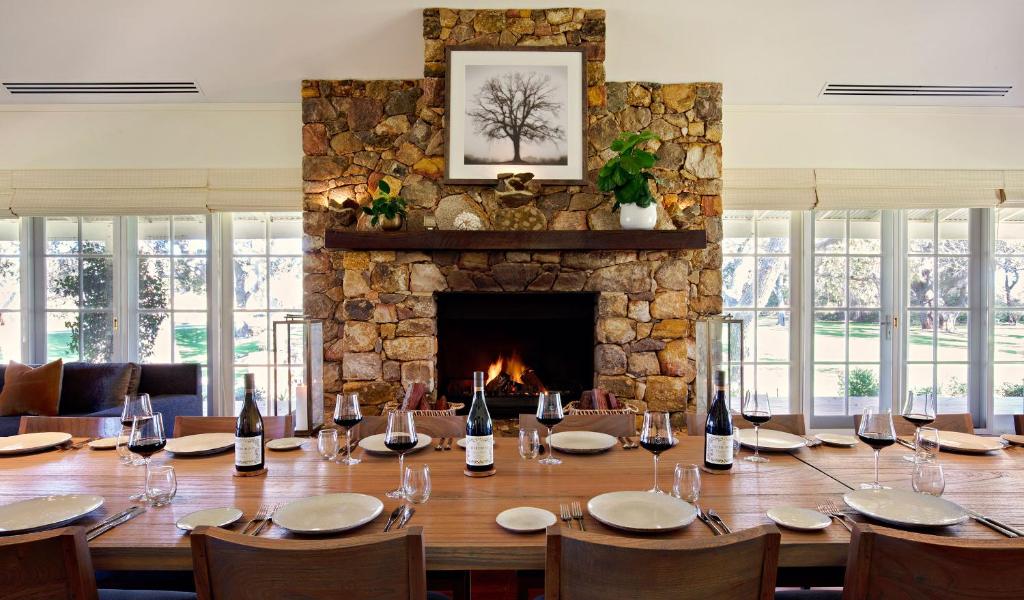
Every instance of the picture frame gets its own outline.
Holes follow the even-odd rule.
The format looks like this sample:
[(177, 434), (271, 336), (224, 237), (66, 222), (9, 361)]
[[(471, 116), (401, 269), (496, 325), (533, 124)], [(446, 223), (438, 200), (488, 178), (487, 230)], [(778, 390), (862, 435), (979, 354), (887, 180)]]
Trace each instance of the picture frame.
[(539, 183), (569, 185), (586, 183), (587, 139), (586, 57), (583, 48), (549, 47), (504, 47), (454, 46), (446, 49), (447, 77), (446, 103), (447, 127), (445, 142), (445, 184), (494, 184), (499, 173), (530, 171)]

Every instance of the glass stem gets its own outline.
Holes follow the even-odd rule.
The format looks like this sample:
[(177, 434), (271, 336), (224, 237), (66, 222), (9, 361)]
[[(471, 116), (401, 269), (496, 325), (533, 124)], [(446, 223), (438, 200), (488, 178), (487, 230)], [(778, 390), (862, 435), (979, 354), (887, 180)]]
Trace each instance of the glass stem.
[(654, 479), (654, 491), (660, 491), (658, 484), (658, 469), (659, 457), (658, 453), (653, 455)]
[(548, 458), (551, 458), (553, 455), (553, 448), (551, 444), (551, 439), (553, 435), (553, 427), (548, 427), (548, 440), (547, 438), (548, 444)]
[(347, 428), (345, 433), (346, 453), (346, 458), (349, 459), (351, 458), (351, 448), (350, 446), (351, 428)]
[(759, 425), (755, 423), (755, 458), (759, 457)]
[(401, 492), (404, 492), (404, 453), (399, 454), (400, 477), (398, 490)]
[(143, 500), (146, 500), (148, 497), (148, 484), (150, 472), (150, 458), (146, 457), (144, 460), (145, 466), (145, 474), (143, 490), (142, 494), (143, 496)]
[(880, 487), (879, 480), (879, 460), (880, 450), (876, 449), (874, 451), (874, 483), (876, 488)]

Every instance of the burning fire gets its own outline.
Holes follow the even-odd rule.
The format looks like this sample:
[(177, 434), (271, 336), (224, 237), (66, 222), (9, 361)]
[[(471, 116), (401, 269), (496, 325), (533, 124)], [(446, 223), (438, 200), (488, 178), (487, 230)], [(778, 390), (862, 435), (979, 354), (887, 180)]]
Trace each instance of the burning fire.
[(510, 358), (506, 359), (504, 356), (500, 356), (493, 362), (489, 366), (487, 370), (487, 378), (486, 383), (490, 383), (503, 372), (514, 382), (523, 385), (522, 375), (529, 369), (522, 361), (517, 352), (513, 352)]

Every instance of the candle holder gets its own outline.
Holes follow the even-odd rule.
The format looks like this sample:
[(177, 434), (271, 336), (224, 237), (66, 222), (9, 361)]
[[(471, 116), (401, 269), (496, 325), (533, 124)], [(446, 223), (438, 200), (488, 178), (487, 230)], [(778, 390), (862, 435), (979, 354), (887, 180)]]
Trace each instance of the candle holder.
[(702, 423), (715, 394), (715, 372), (720, 370), (725, 372), (727, 397), (731, 409), (735, 400), (737, 411), (742, 400), (744, 391), (744, 361), (745, 357), (743, 320), (728, 314), (704, 317), (696, 320), (697, 376), (695, 384), (697, 400), (696, 409), (698, 422)]
[(268, 411), (271, 415), (284, 414), (293, 414), (296, 435), (314, 435), (324, 426), (323, 351), (323, 320), (306, 318), (302, 315), (286, 315), (283, 321), (273, 321), (272, 351), (274, 362), (272, 398), (267, 401)]

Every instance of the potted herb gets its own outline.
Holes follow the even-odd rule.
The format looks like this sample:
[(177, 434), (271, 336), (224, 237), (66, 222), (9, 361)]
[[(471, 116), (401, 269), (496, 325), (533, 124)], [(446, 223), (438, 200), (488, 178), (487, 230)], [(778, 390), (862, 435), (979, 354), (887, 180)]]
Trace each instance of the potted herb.
[(392, 195), (390, 186), (386, 181), (382, 180), (378, 182), (378, 196), (369, 205), (362, 208), (363, 213), (371, 216), (370, 222), (371, 226), (378, 226), (387, 231), (397, 230), (401, 228), (403, 218), (406, 216), (406, 203), (404, 199)]
[(656, 200), (652, 194), (648, 181), (655, 178), (648, 170), (654, 166), (656, 159), (654, 154), (638, 147), (647, 141), (659, 139), (657, 135), (649, 131), (643, 131), (639, 133), (623, 133), (609, 146), (617, 155), (606, 162), (599, 172), (597, 180), (598, 188), (604, 192), (613, 192), (615, 199), (612, 211), (620, 210), (620, 226), (624, 229), (654, 229), (657, 222), (657, 209)]

